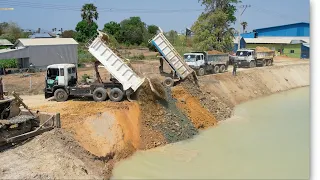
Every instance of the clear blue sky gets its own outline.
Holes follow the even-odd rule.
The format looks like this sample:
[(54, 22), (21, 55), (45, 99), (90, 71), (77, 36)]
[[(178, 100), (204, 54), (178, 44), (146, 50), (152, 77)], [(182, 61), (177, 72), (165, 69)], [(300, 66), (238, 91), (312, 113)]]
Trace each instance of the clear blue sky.
[[(190, 27), (197, 18), (201, 12), (202, 7), (198, 0), (113, 0), (57, 0), (53, 1), (45, 0), (0, 0), (0, 7), (13, 7), (14, 11), (0, 11), (0, 22), (7, 21), (12, 21), (18, 23), (22, 28), (35, 29), (39, 27), (43, 29), (50, 30), (53, 28), (74, 29), (77, 23), (81, 19), (80, 14), (76, 9), (80, 9), (84, 3), (93, 3), (100, 9), (98, 22), (99, 28), (103, 28), (103, 26), (106, 22), (113, 21), (119, 22), (124, 19), (133, 16), (140, 16), (142, 20), (148, 24), (154, 24), (159, 26), (166, 31), (173, 29), (179, 32), (187, 27)], [(249, 4), (252, 6), (246, 10), (240, 21), (248, 21), (248, 31), (258, 28), (300, 22), (309, 22), (310, 1), (306, 0), (242, 0), (243, 4)], [(181, 10), (184, 12), (168, 13), (150, 13), (150, 11), (158, 11), (161, 10)], [(120, 12), (108, 12), (108, 9), (122, 9)], [(148, 12), (132, 12), (138, 9), (148, 10)], [(63, 5), (69, 10), (62, 10)], [(131, 9), (126, 12), (124, 9)], [(238, 25), (234, 26), (238, 29)]]

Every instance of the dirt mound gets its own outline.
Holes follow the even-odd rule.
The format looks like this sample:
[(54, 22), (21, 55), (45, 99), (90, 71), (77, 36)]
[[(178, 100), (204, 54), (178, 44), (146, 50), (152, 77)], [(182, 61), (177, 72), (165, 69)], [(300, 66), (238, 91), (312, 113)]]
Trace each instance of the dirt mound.
[(96, 179), (109, 178), (111, 168), (108, 164), (108, 159), (103, 160), (99, 160), (99, 158), (92, 155), (81, 147), (69, 134), (60, 129), (56, 129), (33, 138), (34, 139), (27, 143), (1, 153), (0, 158), (1, 162), (7, 162), (5, 163), (1, 163), (0, 168), (0, 176), (5, 179), (37, 179), (41, 178), (60, 179)]
[(184, 111), (184, 113), (188, 115), (189, 118), (193, 123), (197, 129), (205, 129), (213, 126), (218, 123), (217, 122), (214, 116), (207, 110), (203, 108), (198, 100), (190, 94), (182, 87), (175, 87), (173, 90), (173, 96), (178, 100), (177, 102), (177, 106)]
[(224, 53), (216, 50), (213, 50), (206, 52), (210, 55), (215, 55), (222, 54), (226, 54)]
[(257, 46), (256, 49), (255, 47), (256, 52), (272, 52), (274, 51), (266, 47)]
[(193, 80), (189, 77), (184, 80), (181, 84), (191, 95), (195, 97), (199, 100), (201, 105), (210, 112), (211, 112), (218, 121), (223, 120), (224, 120), (231, 117), (232, 111), (231, 107), (229, 106), (225, 103), (218, 97), (210, 91), (206, 92), (201, 91), (199, 87), (195, 84)]

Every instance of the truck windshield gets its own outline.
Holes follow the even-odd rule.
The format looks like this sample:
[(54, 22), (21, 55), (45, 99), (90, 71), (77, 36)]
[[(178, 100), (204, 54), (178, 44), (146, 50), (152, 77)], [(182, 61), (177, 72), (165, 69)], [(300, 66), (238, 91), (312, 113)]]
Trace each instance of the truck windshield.
[(249, 54), (249, 52), (247, 51), (237, 51), (236, 56), (248, 56)]
[(57, 68), (49, 68), (47, 71), (47, 78), (50, 79), (55, 79), (57, 75), (58, 77), (59, 75), (59, 69)]
[(184, 55), (184, 58), (185, 62), (195, 62), (196, 60), (196, 55)]

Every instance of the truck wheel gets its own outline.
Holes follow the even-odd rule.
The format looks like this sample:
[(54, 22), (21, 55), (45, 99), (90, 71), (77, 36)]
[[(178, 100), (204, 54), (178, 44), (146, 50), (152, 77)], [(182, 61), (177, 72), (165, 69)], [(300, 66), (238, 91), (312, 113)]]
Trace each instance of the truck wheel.
[(215, 66), (213, 70), (213, 71), (215, 74), (219, 73), (220, 69), (219, 66)]
[(266, 64), (266, 60), (263, 60), (262, 65), (262, 67), (266, 66), (267, 62)]
[(111, 90), (109, 96), (111, 100), (111, 101), (118, 102), (122, 100), (123, 99), (123, 95), (124, 95), (123, 91), (122, 91), (118, 88), (114, 88), (112, 89)]
[(267, 66), (271, 66), (272, 64), (271, 60), (267, 60)]
[(68, 95), (66, 91), (63, 89), (58, 89), (54, 92), (54, 96), (57, 102), (62, 102), (67, 100), (68, 99)]
[(249, 67), (252, 68), (256, 67), (256, 65), (255, 61), (251, 61)]
[(222, 73), (225, 72), (226, 68), (225, 65), (221, 65), (220, 67), (220, 71), (218, 72)]
[(172, 78), (168, 77), (164, 80), (164, 85), (167, 87), (172, 87), (174, 84), (174, 80)]
[(107, 98), (107, 94), (106, 89), (105, 89), (101, 87), (100, 87), (96, 89), (95, 89), (93, 93), (93, 97), (94, 101), (98, 102), (105, 101)]
[(205, 69), (204, 68), (200, 68), (197, 72), (198, 76), (204, 76), (205, 74)]

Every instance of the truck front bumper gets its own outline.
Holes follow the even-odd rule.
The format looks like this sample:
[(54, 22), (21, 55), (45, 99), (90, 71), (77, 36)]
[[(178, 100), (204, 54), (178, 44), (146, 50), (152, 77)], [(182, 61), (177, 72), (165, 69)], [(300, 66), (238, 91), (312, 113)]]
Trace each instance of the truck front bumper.
[(235, 63), (238, 63), (238, 67), (244, 67), (249, 66), (250, 63), (244, 60), (245, 61), (235, 61)]

